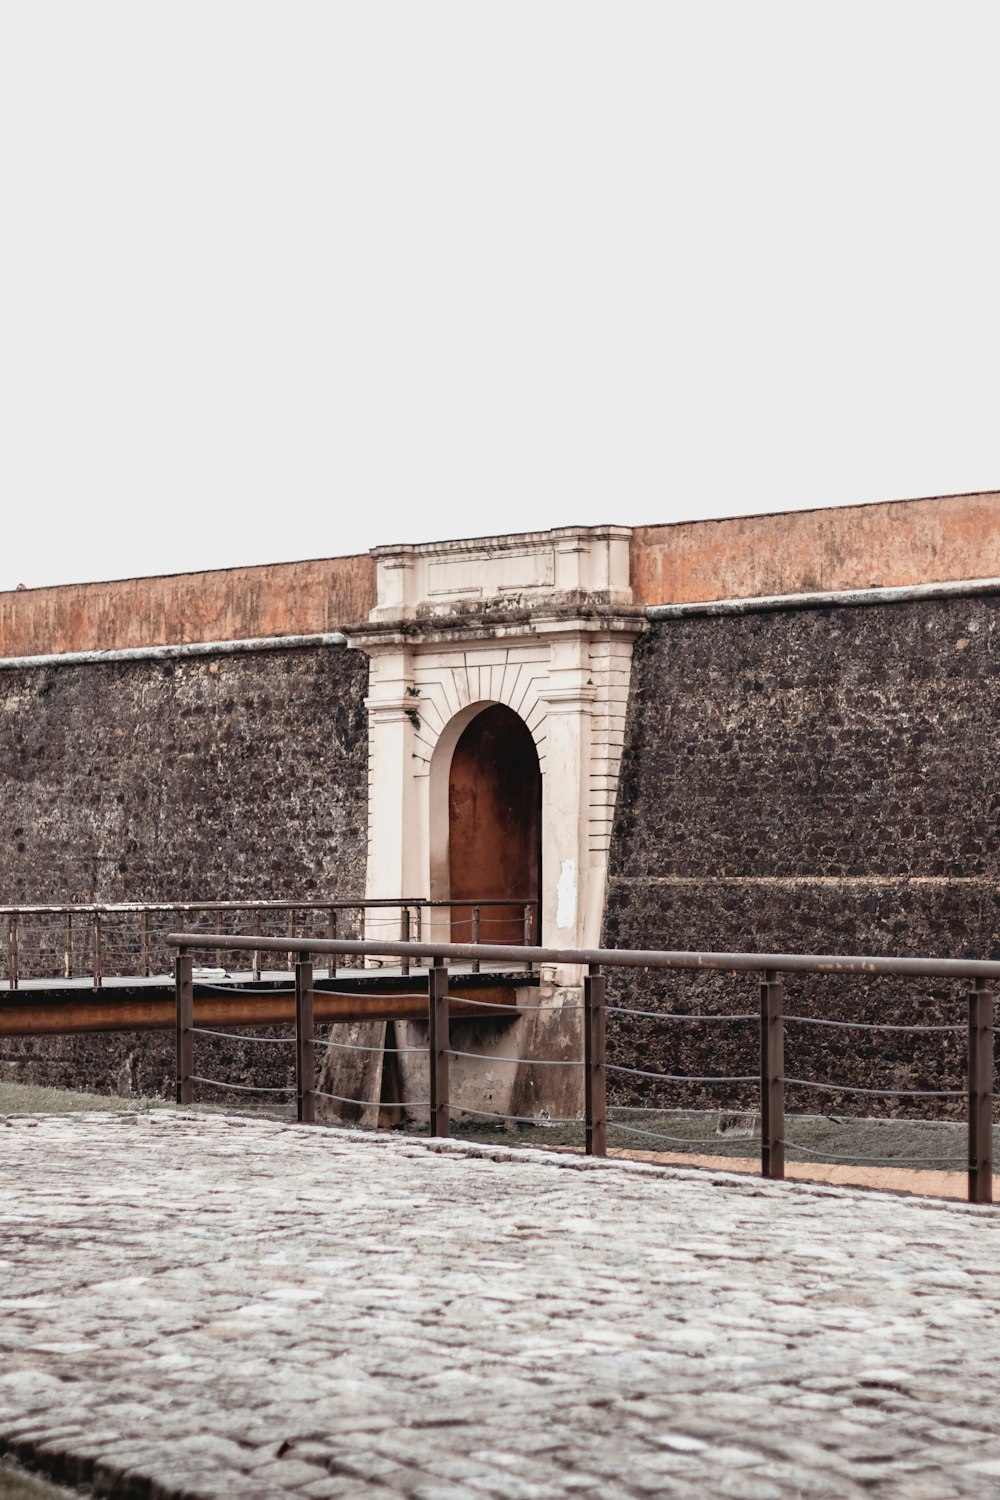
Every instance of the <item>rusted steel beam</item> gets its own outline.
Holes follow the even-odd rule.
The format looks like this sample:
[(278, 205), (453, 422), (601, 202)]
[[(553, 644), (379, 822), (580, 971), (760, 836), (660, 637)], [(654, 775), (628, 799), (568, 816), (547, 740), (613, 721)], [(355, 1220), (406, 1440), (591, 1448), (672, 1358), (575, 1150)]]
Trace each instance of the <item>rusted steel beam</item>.
[[(79, 997), (43, 999), (19, 990), (0, 1002), (0, 1037), (83, 1034), (101, 1032), (168, 1031), (175, 1027), (175, 1004), (165, 987), (161, 998), (117, 997), (106, 989), (93, 999)], [(194, 1024), (212, 1027), (238, 1027), (293, 1023), (295, 1016), (294, 990), (267, 991), (253, 996), (200, 996), (195, 984)], [(314, 990), (314, 1016), (317, 1024), (353, 1021), (427, 1020), (427, 1001), (424, 995), (369, 994), (333, 995)], [(450, 1019), (513, 1019), (518, 1013), (508, 988), (480, 988), (467, 992), (477, 1003), (465, 1003), (460, 982), (458, 990), (451, 993)]]

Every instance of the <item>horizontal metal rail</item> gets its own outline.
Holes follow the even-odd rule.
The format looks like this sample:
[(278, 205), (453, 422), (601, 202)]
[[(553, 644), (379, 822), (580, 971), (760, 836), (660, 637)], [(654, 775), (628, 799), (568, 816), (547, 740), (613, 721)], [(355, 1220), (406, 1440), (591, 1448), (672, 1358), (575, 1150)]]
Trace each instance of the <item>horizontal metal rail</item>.
[[(96, 990), (102, 988), (107, 978), (142, 977), (165, 971), (169, 959), (162, 949), (164, 927), (203, 921), (216, 928), (236, 917), (252, 939), (261, 934), (262, 927), (286, 927), (288, 939), (305, 928), (325, 925), (324, 938), (333, 943), (349, 940), (343, 928), (402, 943), (421, 938), (422, 914), (431, 908), (472, 911), (469, 918), (452, 917), (453, 926), (471, 927), (470, 937), (478, 942), (482, 925), (497, 926), (502, 919), (509, 940), (512, 918), (492, 918), (483, 911), (517, 911), (524, 942), (531, 942), (537, 920), (538, 900), (490, 897), (433, 901), (405, 895), (398, 897), (317, 898), (262, 900), (36, 903), (0, 905), (0, 972), (5, 974), (7, 989), (16, 990), (27, 977), (88, 977)], [(260, 980), (260, 946), (253, 947), (253, 979)], [(217, 966), (229, 945), (213, 943)], [(289, 968), (294, 963), (294, 950), (285, 947)], [(402, 957), (402, 969), (405, 975), (409, 961)]]
[(423, 904), (419, 898), (381, 898), (268, 900), (120, 902), (105, 902), (50, 904), (24, 904), (12, 906), (0, 906), (0, 915), (12, 914), (17, 916), (75, 914), (114, 914), (211, 911), (227, 912), (280, 911), (316, 911), (411, 906)]
[(371, 898), (272, 900), (167, 901), (145, 902), (109, 902), (0, 905), (0, 915), (28, 916), (32, 915), (91, 914), (96, 913), (113, 915), (134, 913), (216, 911), (222, 912), (285, 911), (321, 911), (354, 909), (358, 910), (407, 907), (440, 908), (477, 906), (537, 906), (537, 900), (530, 898), (465, 898), (453, 900), (428, 900), (417, 897), (400, 896), (392, 898)]
[(473, 960), (518, 964), (550, 964), (685, 970), (719, 970), (735, 972), (763, 972), (876, 975), (942, 978), (1000, 979), (1000, 962), (984, 960), (826, 955), (610, 949), (576, 949), (500, 944), (459, 944), (420, 940), (409, 943), (344, 939), (278, 938), (172, 932), (164, 938), (170, 947), (218, 948), (319, 954), (333, 953), (414, 958)]

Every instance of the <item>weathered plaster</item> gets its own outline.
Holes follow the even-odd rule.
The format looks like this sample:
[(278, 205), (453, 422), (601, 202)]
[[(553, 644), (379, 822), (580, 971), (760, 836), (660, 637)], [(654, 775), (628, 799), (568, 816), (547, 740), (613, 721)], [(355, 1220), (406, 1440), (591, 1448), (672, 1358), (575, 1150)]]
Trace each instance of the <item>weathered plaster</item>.
[(636, 602), (645, 605), (926, 583), (1000, 575), (1000, 491), (633, 528), (631, 581)]
[(97, 583), (75, 584), (0, 593), (0, 658), (259, 637), (323, 634), (365, 619), (374, 602), (374, 563), (368, 554), (336, 558)]

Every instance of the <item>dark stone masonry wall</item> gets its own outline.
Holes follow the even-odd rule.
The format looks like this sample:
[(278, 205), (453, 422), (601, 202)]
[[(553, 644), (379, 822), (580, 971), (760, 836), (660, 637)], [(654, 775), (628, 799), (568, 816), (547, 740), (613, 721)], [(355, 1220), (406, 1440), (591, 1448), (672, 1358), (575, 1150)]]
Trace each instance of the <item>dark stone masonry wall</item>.
[[(0, 671), (0, 904), (350, 897), (364, 892), (367, 827), (366, 657), (343, 648), (283, 650), (225, 656)], [(2, 1043), (0, 1065), (7, 1078), (130, 1093), (164, 1093), (173, 1075), (172, 1038), (156, 1034), (65, 1038)], [(229, 1075), (260, 1081), (262, 1048), (226, 1042)], [(134, 928), (110, 923), (108, 973), (113, 973), (116, 948), (134, 941)], [(22, 965), (29, 966), (33, 938), (25, 925)], [(213, 1043), (203, 1041), (205, 1064), (214, 1062)]]
[[(660, 622), (637, 643), (611, 859), (604, 940), (611, 946), (1000, 957), (1000, 787), (996, 739), (1000, 713), (1000, 601), (986, 597), (851, 608), (807, 609)], [(870, 1033), (789, 1023), (786, 1034), (786, 1075), (878, 1087), (957, 1089), (964, 1086), (965, 1037), (958, 1033)], [(966, 1019), (962, 984), (800, 977), (787, 980), (786, 1011), (832, 1019), (956, 1025)], [(755, 1073), (759, 1063), (755, 1022), (720, 1025), (622, 1019), (610, 1029), (614, 1060), (628, 1066), (696, 1073)], [(757, 981), (751, 976), (703, 975), (612, 982), (616, 996), (640, 995), (647, 1008), (733, 1013), (757, 1009)], [(816, 1112), (961, 1115), (963, 1100), (859, 1097), (789, 1088), (788, 1108)], [(614, 1091), (620, 1102), (736, 1107), (756, 1100), (752, 1086), (674, 1088), (619, 1075)]]

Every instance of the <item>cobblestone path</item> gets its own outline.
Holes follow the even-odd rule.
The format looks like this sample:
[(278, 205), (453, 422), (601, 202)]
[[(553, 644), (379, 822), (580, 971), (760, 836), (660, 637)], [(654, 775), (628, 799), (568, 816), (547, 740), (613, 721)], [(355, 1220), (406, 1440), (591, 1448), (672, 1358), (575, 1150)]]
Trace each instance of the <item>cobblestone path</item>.
[(1000, 1495), (1000, 1390), (995, 1359), (1000, 1328), (1000, 1211), (640, 1165), (598, 1164), (576, 1158), (159, 1111), (145, 1115), (9, 1119), (0, 1131), (0, 1448), (67, 1482), (92, 1481), (99, 1492), (139, 1497), (357, 1497), (366, 1500), (551, 1500), (560, 1497), (710, 1496), (743, 1500), (867, 1496), (928, 1500)]

